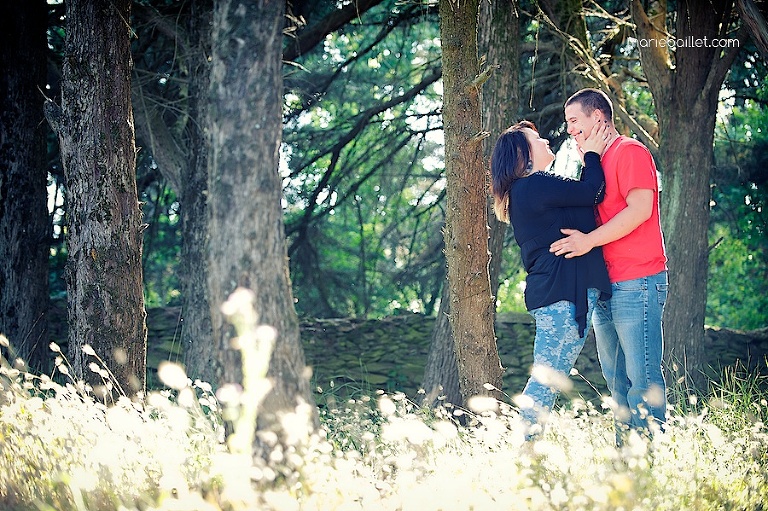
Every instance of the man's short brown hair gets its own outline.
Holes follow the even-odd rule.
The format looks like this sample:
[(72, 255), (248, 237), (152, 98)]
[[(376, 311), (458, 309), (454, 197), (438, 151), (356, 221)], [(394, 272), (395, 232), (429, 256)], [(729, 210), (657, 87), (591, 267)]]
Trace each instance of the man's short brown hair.
[(613, 110), (612, 103), (608, 96), (601, 90), (590, 88), (586, 88), (580, 90), (574, 94), (566, 101), (564, 106), (567, 107), (573, 104), (579, 104), (586, 115), (590, 115), (596, 110), (601, 111), (607, 120), (613, 120)]

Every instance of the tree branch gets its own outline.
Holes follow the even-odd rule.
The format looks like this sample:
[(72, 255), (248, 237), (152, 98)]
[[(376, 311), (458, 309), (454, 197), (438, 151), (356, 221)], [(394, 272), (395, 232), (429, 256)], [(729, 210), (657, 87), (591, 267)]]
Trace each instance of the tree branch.
[(383, 26), (375, 38), (365, 47), (351, 55), (343, 62), (337, 66), (335, 71), (322, 80), (316, 80), (314, 83), (306, 81), (304, 83), (316, 84), (320, 85), (310, 90), (301, 87), (298, 80), (292, 80), (289, 76), (284, 79), (284, 87), (287, 89), (295, 88), (301, 90), (305, 99), (302, 101), (300, 106), (289, 111), (284, 117), (284, 122), (288, 122), (299, 114), (307, 109), (323, 95), (328, 89), (334, 80), (349, 66), (354, 62), (362, 59), (394, 30), (408, 16), (401, 16)]
[[(643, 128), (626, 109), (614, 90), (608, 84), (611, 80), (604, 74), (600, 65), (580, 40), (560, 30), (544, 12), (540, 12), (540, 15), (556, 36), (563, 40), (573, 52), (577, 61), (581, 62), (586, 68), (583, 73), (595, 86), (607, 94), (612, 100), (616, 114), (624, 123), (632, 129), (655, 156), (659, 147), (658, 141)], [(667, 70), (666, 81), (670, 78)]]
[(319, 21), (310, 27), (298, 31), (294, 37), (295, 43), (287, 46), (283, 52), (283, 61), (292, 61), (309, 51), (322, 41), (323, 41), (326, 35), (332, 33), (373, 7), (381, 3), (383, 0), (359, 0), (354, 2), (350, 2), (340, 9), (335, 9), (329, 14)]
[(765, 18), (755, 4), (753, 0), (738, 0), (737, 5), (740, 16), (743, 22), (748, 28), (753, 41), (757, 47), (764, 61), (768, 62), (768, 24)]
[[(633, 0), (631, 4), (631, 15), (635, 25), (643, 69), (650, 86), (659, 90), (669, 90), (672, 70), (671, 59), (666, 43), (669, 34), (664, 30), (657, 28), (648, 17), (642, 5), (640, 0)], [(647, 40), (649, 44), (641, 44), (640, 40)], [(664, 44), (659, 44), (660, 40), (664, 40)]]
[(431, 73), (423, 77), (421, 82), (406, 92), (380, 104), (370, 108), (364, 111), (358, 116), (354, 126), (332, 147), (317, 154), (292, 173), (293, 176), (299, 171), (307, 167), (329, 153), (333, 153), (340, 150), (357, 136), (367, 125), (371, 118), (393, 107), (403, 103), (409, 101), (423, 91), (426, 87), (435, 82), (442, 76), (442, 69), (433, 69)]
[(737, 32), (736, 39), (740, 44), (729, 47), (723, 53), (716, 52), (713, 57), (713, 62), (704, 87), (702, 93), (717, 92), (709, 90), (713, 87), (717, 87), (718, 91), (732, 65), (735, 58), (748, 38), (748, 28), (742, 25)]
[(478, 89), (489, 79), (496, 69), (501, 67), (498, 65), (488, 65), (485, 69), (480, 72), (472, 81), (470, 84), (470, 88), (474, 89)]
[(134, 124), (136, 128), (136, 134), (147, 143), (160, 172), (167, 181), (177, 197), (182, 198), (182, 182), (181, 175), (183, 169), (188, 162), (186, 151), (178, 145), (177, 139), (171, 132), (157, 108), (151, 108), (147, 106), (145, 93), (139, 79), (133, 79), (132, 84), (132, 98), (134, 118)]

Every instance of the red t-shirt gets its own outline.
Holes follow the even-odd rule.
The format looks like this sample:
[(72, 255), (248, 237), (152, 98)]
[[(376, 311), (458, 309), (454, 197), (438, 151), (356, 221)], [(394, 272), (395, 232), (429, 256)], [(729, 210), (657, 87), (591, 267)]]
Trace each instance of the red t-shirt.
[(613, 283), (654, 275), (667, 269), (664, 243), (660, 225), (659, 208), (659, 190), (656, 166), (648, 149), (638, 141), (621, 135), (607, 150), (601, 160), (605, 175), (605, 199), (597, 206), (598, 220), (600, 224), (604, 224), (627, 206), (626, 197), (633, 188), (650, 189), (654, 190), (654, 203), (651, 217), (626, 236), (603, 246), (603, 252), (610, 280)]

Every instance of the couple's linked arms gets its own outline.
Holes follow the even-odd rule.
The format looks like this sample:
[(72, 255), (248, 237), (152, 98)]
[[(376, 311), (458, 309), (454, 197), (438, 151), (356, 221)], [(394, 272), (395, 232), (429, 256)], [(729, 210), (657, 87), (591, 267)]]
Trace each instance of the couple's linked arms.
[(563, 255), (567, 258), (577, 257), (586, 254), (594, 247), (601, 246), (624, 237), (652, 216), (655, 195), (652, 189), (635, 188), (630, 190), (626, 198), (627, 206), (606, 223), (591, 232), (586, 234), (574, 229), (560, 229), (567, 236), (552, 243), (549, 250), (556, 255)]

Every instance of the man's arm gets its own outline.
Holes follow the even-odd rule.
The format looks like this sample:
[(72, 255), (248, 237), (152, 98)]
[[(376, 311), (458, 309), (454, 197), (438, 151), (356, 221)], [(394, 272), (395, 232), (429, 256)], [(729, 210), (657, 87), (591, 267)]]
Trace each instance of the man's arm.
[(569, 258), (584, 255), (597, 246), (602, 246), (625, 236), (651, 217), (653, 209), (653, 204), (655, 197), (654, 191), (650, 189), (635, 188), (630, 190), (626, 198), (627, 206), (607, 222), (591, 232), (586, 234), (574, 229), (560, 229), (567, 236), (552, 243), (549, 251)]

